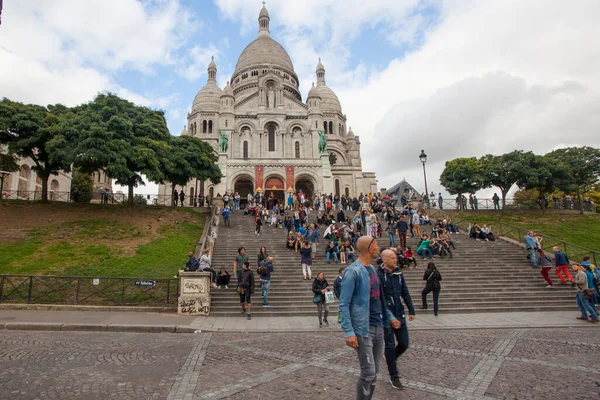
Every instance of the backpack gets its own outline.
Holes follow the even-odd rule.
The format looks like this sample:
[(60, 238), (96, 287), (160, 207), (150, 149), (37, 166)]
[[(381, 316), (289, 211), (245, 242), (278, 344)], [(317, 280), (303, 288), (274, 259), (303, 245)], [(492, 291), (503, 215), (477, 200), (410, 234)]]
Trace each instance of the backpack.
[(268, 268), (267, 266), (263, 264), (263, 265), (259, 267), (258, 272), (261, 277), (265, 277), (267, 276), (269, 272), (268, 273)]

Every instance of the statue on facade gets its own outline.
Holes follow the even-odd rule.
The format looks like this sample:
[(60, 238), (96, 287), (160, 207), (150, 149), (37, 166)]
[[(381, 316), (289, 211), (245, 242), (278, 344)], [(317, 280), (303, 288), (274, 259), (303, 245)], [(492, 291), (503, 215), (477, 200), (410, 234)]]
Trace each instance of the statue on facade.
[(267, 100), (268, 102), (267, 107), (270, 108), (275, 108), (275, 93), (271, 86), (268, 91)]
[(219, 140), (220, 152), (222, 153), (226, 153), (228, 148), (228, 136), (225, 132), (221, 131), (220, 134), (220, 142)]
[(318, 148), (320, 153), (326, 153), (327, 141), (325, 134), (325, 132), (321, 130), (320, 132), (319, 130), (319, 143)]

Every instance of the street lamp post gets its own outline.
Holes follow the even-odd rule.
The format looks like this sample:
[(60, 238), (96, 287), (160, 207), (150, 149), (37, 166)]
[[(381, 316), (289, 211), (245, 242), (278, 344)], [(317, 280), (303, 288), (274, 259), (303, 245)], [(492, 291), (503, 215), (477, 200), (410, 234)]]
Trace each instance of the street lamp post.
[(3, 196), (3, 184), (5, 177), (9, 175), (11, 173), (7, 171), (0, 171), (0, 200), (2, 200)]
[[(424, 151), (425, 150), (421, 150), (421, 155), (420, 153), (419, 158), (423, 166), (424, 179), (425, 187), (425, 193), (427, 196), (428, 191), (426, 175), (426, 171), (425, 166), (427, 160), (427, 156)], [(430, 202), (428, 198), (427, 206), (429, 207)]]

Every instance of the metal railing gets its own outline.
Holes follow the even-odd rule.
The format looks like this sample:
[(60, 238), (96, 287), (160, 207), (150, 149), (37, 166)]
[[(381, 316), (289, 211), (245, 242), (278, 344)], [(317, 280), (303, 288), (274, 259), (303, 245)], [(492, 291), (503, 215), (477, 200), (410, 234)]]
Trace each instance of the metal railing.
[(176, 307), (179, 288), (179, 280), (167, 278), (151, 279), (111, 277), (52, 276), (10, 275), (0, 275), (0, 303), (23, 304), (91, 305), (98, 306), (149, 306)]
[[(581, 261), (584, 256), (590, 256), (593, 264), (597, 265), (600, 258), (600, 252), (571, 243), (562, 240), (535, 230), (538, 236), (542, 238), (541, 246), (545, 252), (553, 253), (553, 247), (557, 246), (569, 257), (570, 261)], [(489, 226), (496, 237), (505, 237), (516, 241), (524, 245), (524, 239), (526, 235), (531, 229), (517, 227), (506, 223), (497, 223)], [(460, 217), (453, 215), (451, 218), (451, 222), (468, 235), (472, 222)], [(429, 214), (436, 218), (445, 218), (439, 209)]]
[[(579, 201), (568, 197), (560, 199), (552, 199), (546, 203), (545, 201), (540, 202), (536, 199), (524, 199), (506, 198), (505, 210), (534, 209), (540, 209), (542, 206), (544, 209), (567, 210), (575, 210), (579, 211), (581, 208)], [(497, 202), (490, 198), (483, 198), (469, 203), (469, 199), (462, 203), (454, 199), (450, 200), (442, 199), (441, 208), (438, 200), (430, 201), (430, 207), (435, 209), (456, 210), (471, 211), (484, 210), (502, 210), (502, 199)], [(596, 212), (596, 205), (588, 201), (583, 201), (583, 211)]]

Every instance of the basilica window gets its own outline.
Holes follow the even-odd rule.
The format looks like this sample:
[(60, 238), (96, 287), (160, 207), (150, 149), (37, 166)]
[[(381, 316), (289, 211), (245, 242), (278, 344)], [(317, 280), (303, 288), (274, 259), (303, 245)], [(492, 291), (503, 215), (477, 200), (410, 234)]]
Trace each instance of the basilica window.
[(347, 186), (345, 189), (345, 194), (347, 198), (350, 196), (349, 189)]
[(326, 121), (324, 121), (323, 124), (324, 128), (324, 132), (327, 133), (328, 133), (328, 126)]
[(315, 129), (319, 128), (318, 127), (318, 121), (315, 121)]
[(272, 152), (275, 151), (275, 126), (273, 125), (269, 125), (268, 130), (268, 151)]
[(340, 194), (340, 181), (341, 180), (337, 179), (335, 181), (335, 194), (339, 196)]
[(296, 141), (295, 144), (295, 158), (298, 159), (300, 158), (300, 145), (299, 141)]
[(203, 125), (202, 132), (203, 133), (207, 133), (207, 121), (205, 120), (203, 120), (202, 127)]
[(244, 159), (248, 159), (248, 143), (249, 142), (245, 141), (243, 143), (243, 157)]
[(333, 134), (333, 122), (331, 121), (329, 121), (329, 133), (332, 134)]
[(212, 133), (213, 129), (213, 122), (214, 121), (210, 120), (208, 122), (208, 132), (209, 134)]
[(225, 123), (225, 127), (228, 127), (228, 120), (226, 120)]

